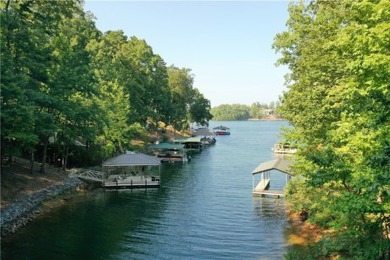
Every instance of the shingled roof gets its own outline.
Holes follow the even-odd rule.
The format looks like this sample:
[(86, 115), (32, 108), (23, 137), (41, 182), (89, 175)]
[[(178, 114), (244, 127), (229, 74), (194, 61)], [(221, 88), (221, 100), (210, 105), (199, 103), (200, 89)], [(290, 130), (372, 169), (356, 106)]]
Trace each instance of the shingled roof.
[(200, 128), (198, 129), (191, 135), (196, 136), (215, 136), (215, 133), (211, 132), (209, 129), (205, 128)]
[(286, 174), (292, 175), (291, 174), (291, 170), (290, 166), (291, 162), (288, 160), (283, 158), (280, 158), (273, 160), (262, 163), (255, 168), (252, 172), (253, 175), (262, 173), (268, 171), (273, 170), (277, 170)]
[(160, 165), (161, 161), (162, 160), (153, 156), (146, 155), (141, 153), (127, 152), (126, 154), (122, 154), (113, 158), (109, 159), (103, 163), (103, 167), (110, 167), (129, 166), (156, 166)]

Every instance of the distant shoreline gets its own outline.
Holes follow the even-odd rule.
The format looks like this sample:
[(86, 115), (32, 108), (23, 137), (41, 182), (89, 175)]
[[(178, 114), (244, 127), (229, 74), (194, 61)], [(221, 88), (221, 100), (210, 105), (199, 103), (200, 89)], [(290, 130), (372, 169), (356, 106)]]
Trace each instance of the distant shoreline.
[(273, 115), (272, 117), (260, 118), (262, 119), (255, 118), (251, 118), (240, 120), (210, 120), (213, 121), (217, 121), (215, 122), (222, 121), (287, 121), (287, 119), (275, 117)]
[(246, 120), (248, 121), (286, 121), (286, 119), (273, 117), (268, 117), (266, 118), (258, 119), (254, 118), (250, 118)]

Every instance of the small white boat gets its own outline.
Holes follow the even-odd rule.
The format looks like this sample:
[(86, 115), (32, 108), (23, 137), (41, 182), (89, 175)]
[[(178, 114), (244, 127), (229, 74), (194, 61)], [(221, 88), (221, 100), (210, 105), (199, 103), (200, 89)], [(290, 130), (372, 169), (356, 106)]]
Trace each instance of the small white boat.
[(272, 149), (273, 153), (278, 154), (292, 154), (296, 153), (297, 149), (292, 147), (291, 146), (290, 144), (286, 143), (277, 143), (276, 145), (275, 143)]

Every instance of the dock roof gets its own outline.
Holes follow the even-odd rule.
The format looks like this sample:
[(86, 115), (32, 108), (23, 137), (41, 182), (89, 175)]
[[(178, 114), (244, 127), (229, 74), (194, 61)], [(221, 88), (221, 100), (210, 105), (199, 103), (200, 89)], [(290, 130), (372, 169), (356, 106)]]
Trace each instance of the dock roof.
[(191, 137), (187, 138), (179, 138), (172, 140), (176, 143), (199, 143), (201, 142), (201, 138), (199, 137)]
[(214, 127), (213, 130), (229, 130), (229, 128), (225, 126), (219, 125), (221, 126)]
[(258, 165), (252, 172), (253, 175), (262, 173), (268, 171), (273, 170), (277, 170), (286, 174), (291, 175), (291, 167), (290, 169), (291, 162), (288, 160), (283, 158), (280, 158), (265, 162), (264, 162)]
[(194, 131), (193, 135), (196, 136), (215, 136), (215, 133), (211, 132), (208, 128), (201, 128), (197, 129), (196, 131)]
[(169, 143), (163, 142), (165, 143), (153, 144), (149, 145), (148, 148), (151, 149), (169, 149), (180, 150), (184, 149), (184, 145), (182, 144), (175, 144)]
[(138, 153), (128, 152), (128, 153), (117, 156), (109, 159), (103, 163), (103, 167), (111, 167), (130, 166), (156, 166), (160, 165), (161, 161), (161, 159), (151, 156), (140, 153)]

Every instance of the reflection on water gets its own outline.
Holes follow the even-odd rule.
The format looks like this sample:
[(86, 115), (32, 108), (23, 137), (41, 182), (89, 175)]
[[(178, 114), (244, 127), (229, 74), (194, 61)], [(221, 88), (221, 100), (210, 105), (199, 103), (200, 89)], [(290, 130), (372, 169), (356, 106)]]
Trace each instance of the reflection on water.
[(264, 220), (265, 219), (271, 221), (278, 221), (282, 220), (286, 218), (286, 213), (285, 209), (284, 200), (278, 198), (258, 197), (254, 197), (253, 200), (253, 209), (260, 219)]
[[(165, 164), (161, 169), (162, 188), (142, 190), (101, 191), (86, 195), (79, 199), (71, 200), (66, 205), (28, 225), (15, 235), (2, 242), (2, 258), (10, 259), (156, 259), (282, 259), (287, 249), (283, 233), (287, 225), (284, 203), (282, 199), (252, 197), (252, 179), (251, 172), (259, 163), (274, 158), (270, 148), (276, 142), (279, 129), (286, 122), (222, 122), (231, 129), (231, 135), (217, 137), (217, 143), (198, 154), (194, 154), (190, 163)], [(285, 178), (276, 176), (272, 183), (276, 188), (284, 186)]]

